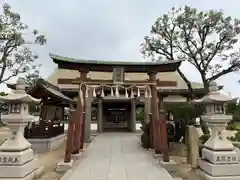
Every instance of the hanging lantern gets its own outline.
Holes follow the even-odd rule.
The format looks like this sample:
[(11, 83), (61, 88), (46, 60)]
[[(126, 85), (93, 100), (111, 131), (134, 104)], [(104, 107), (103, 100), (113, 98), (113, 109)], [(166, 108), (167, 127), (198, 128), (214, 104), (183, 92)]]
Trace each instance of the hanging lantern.
[(96, 90), (94, 86), (93, 89), (93, 97), (96, 97)]
[(138, 88), (137, 95), (137, 97), (140, 97), (140, 88)]
[(103, 98), (105, 96), (104, 93), (104, 87), (102, 85), (101, 92), (101, 97)]
[(87, 99), (89, 95), (88, 94), (88, 85), (85, 85), (86, 89), (85, 90), (85, 96)]
[(116, 97), (119, 97), (119, 92), (118, 85), (116, 85), (116, 92), (115, 93)]
[(131, 98), (134, 98), (133, 86), (132, 88), (131, 86)]
[(126, 87), (125, 89), (125, 95), (127, 99), (128, 97), (128, 92)]
[(114, 96), (113, 87), (111, 87), (111, 96)]

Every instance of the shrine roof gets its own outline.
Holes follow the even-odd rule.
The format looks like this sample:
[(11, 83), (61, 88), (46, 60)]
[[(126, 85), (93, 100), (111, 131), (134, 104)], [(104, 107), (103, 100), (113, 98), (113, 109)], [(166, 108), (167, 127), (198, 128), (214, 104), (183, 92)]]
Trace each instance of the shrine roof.
[[(47, 95), (59, 100), (64, 101), (68, 103), (72, 103), (73, 101), (73, 100), (62, 93), (60, 89), (56, 86), (55, 86), (48, 82), (42, 79), (39, 79), (36, 83), (36, 84), (31, 87), (26, 87), (27, 94), (29, 94), (33, 96), (34, 97), (41, 98), (45, 95)], [(7, 86), (11, 89), (16, 89), (16, 84), (7, 84)], [(39, 90), (43, 92), (41, 94), (39, 91)]]
[(53, 54), (49, 54), (51, 58), (52, 58), (54, 63), (58, 64), (58, 68), (71, 69), (79, 70), (100, 71), (111, 72), (113, 67), (115, 67), (120, 66), (125, 68), (125, 72), (153, 72), (151, 71), (158, 72), (170, 72), (174, 71), (181, 65), (181, 61), (171, 60), (173, 61), (158, 61), (154, 62), (150, 61), (142, 61), (144, 62), (138, 61), (115, 61), (97, 60), (93, 60), (79, 59), (61, 56)]

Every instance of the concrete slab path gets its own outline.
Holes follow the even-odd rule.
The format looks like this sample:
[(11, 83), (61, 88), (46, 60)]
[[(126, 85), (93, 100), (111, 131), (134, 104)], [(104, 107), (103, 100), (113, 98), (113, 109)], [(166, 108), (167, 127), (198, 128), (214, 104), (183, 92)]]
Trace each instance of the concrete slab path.
[(154, 160), (150, 152), (146, 150), (141, 147), (137, 138), (136, 134), (128, 133), (105, 133), (98, 136), (95, 139), (84, 153), (83, 157), (82, 157), (72, 171), (67, 177), (68, 180), (161, 180), (173, 180), (174, 178), (163, 168)]

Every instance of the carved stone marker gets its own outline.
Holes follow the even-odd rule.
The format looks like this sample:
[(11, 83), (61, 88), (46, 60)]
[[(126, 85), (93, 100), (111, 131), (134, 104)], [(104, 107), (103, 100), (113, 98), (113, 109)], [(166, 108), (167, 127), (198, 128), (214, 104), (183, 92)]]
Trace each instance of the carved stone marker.
[(0, 147), (0, 179), (9, 180), (15, 180), (13, 179), (20, 180), (27, 179), (29, 180), (34, 178), (39, 171), (37, 160), (34, 156), (33, 150), (31, 149), (31, 145), (24, 137), (22, 132), (27, 123), (34, 119), (35, 116), (29, 115), (28, 108), (29, 103), (40, 103), (40, 100), (34, 98), (29, 95), (25, 93), (25, 83), (23, 78), (19, 78), (17, 82), (16, 88), (15, 92), (6, 96), (0, 98), (4, 101), (4, 103), (8, 104), (8, 109), (9, 111), (7, 115), (3, 115), (2, 118), (8, 125), (12, 132), (12, 136), (3, 143)]

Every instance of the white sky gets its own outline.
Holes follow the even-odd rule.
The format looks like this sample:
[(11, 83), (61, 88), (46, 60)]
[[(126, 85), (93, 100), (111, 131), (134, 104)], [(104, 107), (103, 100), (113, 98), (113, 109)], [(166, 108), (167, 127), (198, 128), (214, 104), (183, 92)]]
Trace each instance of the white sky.
[[(173, 6), (178, 7), (182, 5), (189, 5), (202, 10), (213, 9), (223, 9), (225, 14), (240, 19), (240, 0), (234, 0), (229, 1), (223, 0), (182, 0), (178, 1), (174, 0), (163, 1), (155, 0), (93, 0), (43, 0), (39, 1), (27, 0), (8, 0), (14, 11), (20, 13), (23, 21), (33, 29), (37, 29), (47, 36), (48, 42), (44, 47), (34, 47), (34, 51), (38, 54), (40, 58), (37, 62), (42, 63), (41, 74), (44, 78), (50, 75), (56, 66), (49, 57), (47, 53), (53, 53), (78, 58), (112, 60), (143, 60), (140, 51), (140, 44), (145, 35), (149, 35), (151, 26), (160, 15), (169, 11)], [(240, 78), (239, 73), (234, 74), (230, 74), (218, 80), (220, 84), (224, 85), (226, 92), (230, 92), (235, 96), (239, 96), (240, 85), (237, 83)], [(184, 64), (180, 67), (191, 81), (200, 81), (199, 75), (193, 67)], [(5, 85), (0, 85), (0, 91), (5, 90)], [(0, 0), (0, 5), (4, 1)]]

